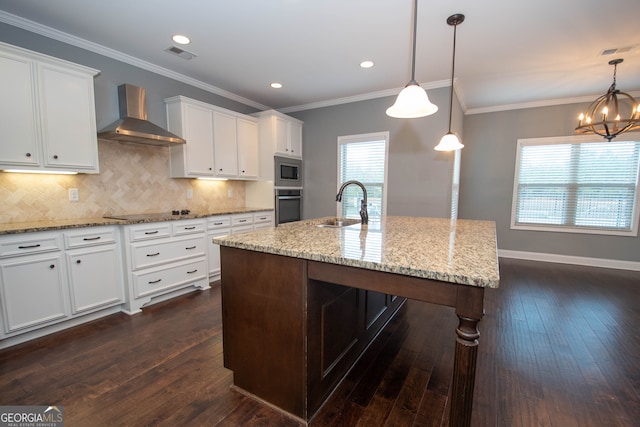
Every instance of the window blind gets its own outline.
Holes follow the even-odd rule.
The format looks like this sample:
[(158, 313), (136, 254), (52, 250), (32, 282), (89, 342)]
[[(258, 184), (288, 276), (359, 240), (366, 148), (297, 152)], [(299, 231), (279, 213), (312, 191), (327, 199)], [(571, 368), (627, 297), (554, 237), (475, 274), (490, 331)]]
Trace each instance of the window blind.
[(547, 226), (577, 230), (593, 230), (629, 232), (637, 232), (637, 209), (640, 142), (632, 141), (565, 143), (548, 143), (543, 138), (542, 142), (527, 140), (519, 141), (514, 194), (514, 211), (512, 221), (512, 226)]
[[(351, 138), (342, 136), (339, 140), (339, 185), (350, 180), (356, 180), (361, 182), (366, 186), (368, 197), (368, 213), (370, 219), (380, 217), (383, 211), (384, 195), (387, 140), (378, 138), (368, 139), (359, 137)], [(350, 218), (359, 218), (360, 202), (363, 197), (362, 190), (357, 186), (351, 185), (344, 190), (339, 216)]]

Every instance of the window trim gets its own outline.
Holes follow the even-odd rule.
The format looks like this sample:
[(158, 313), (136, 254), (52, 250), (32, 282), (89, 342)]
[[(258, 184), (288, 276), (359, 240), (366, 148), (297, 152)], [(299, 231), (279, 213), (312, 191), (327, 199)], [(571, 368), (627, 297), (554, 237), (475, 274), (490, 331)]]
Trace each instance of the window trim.
[[(634, 209), (632, 216), (631, 230), (627, 231), (619, 230), (605, 229), (544, 224), (537, 225), (529, 224), (516, 224), (516, 218), (520, 164), (521, 147), (524, 145), (549, 145), (568, 144), (591, 143), (600, 143), (605, 141), (595, 135), (571, 135), (573, 136), (555, 137), (531, 138), (518, 139), (516, 152), (512, 199), (510, 229), (517, 230), (539, 231), (568, 233), (591, 234), (618, 236), (637, 237), (640, 219), (640, 178), (638, 178), (636, 185), (636, 191)], [(617, 141), (640, 141), (640, 132), (632, 132), (619, 137)], [(615, 144), (616, 140), (614, 139), (610, 144)]]
[[(337, 141), (337, 166), (336, 171), (337, 181), (336, 194), (342, 185), (341, 180), (341, 151), (340, 147), (344, 144), (374, 141), (384, 140), (385, 144), (384, 177), (384, 182), (382, 194), (382, 216), (387, 216), (387, 199), (388, 177), (389, 141), (390, 132), (387, 131), (362, 134), (338, 136)], [(336, 205), (336, 216), (340, 217), (342, 210), (342, 203), (338, 202)]]

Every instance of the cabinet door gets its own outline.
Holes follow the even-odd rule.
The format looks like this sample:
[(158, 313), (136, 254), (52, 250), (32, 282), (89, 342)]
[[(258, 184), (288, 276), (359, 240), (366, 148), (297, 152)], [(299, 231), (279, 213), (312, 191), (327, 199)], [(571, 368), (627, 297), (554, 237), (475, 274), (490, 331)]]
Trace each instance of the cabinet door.
[(235, 177), (238, 175), (237, 170), (237, 138), (236, 117), (215, 110), (213, 114), (214, 120), (214, 153), (215, 175), (225, 177)]
[(38, 71), (39, 78), (40, 112), (45, 167), (81, 169), (98, 172), (97, 138), (93, 89), (93, 77), (84, 73), (77, 72), (48, 64), (38, 64)]
[(258, 124), (255, 122), (238, 118), (237, 121), (238, 159), (238, 176), (242, 178), (253, 179), (257, 179), (259, 171), (258, 156)]
[(209, 277), (211, 281), (215, 281), (220, 279), (221, 264), (220, 259), (220, 246), (212, 242), (212, 238), (231, 234), (231, 228), (224, 228), (209, 232), (207, 237), (208, 241), (208, 255), (209, 273)]
[(67, 317), (66, 299), (63, 265), (60, 251), (58, 253), (15, 258), (6, 260), (0, 263), (0, 287), (5, 329), (6, 333), (14, 332), (39, 325), (44, 326), (51, 322), (61, 320)]
[(289, 154), (288, 133), (288, 122), (282, 118), (275, 116), (273, 118), (275, 146), (275, 150), (280, 153)]
[(72, 310), (74, 314), (93, 309), (123, 303), (123, 284), (121, 272), (121, 265), (117, 245), (109, 245), (97, 246), (90, 249), (77, 250), (67, 254), (71, 295)]
[(186, 151), (186, 170), (187, 176), (213, 176), (213, 171), (214, 148), (213, 145), (214, 138), (213, 129), (213, 111), (197, 106), (188, 104), (184, 104), (184, 134), (182, 135), (188, 142), (182, 147), (177, 147)]
[(302, 124), (295, 122), (289, 122), (289, 144), (290, 154), (301, 157), (302, 155)]
[(0, 104), (0, 163), (4, 165), (39, 165), (39, 154), (37, 141), (36, 112), (32, 74), (31, 61), (5, 53), (0, 52), (0, 93), (2, 97)]

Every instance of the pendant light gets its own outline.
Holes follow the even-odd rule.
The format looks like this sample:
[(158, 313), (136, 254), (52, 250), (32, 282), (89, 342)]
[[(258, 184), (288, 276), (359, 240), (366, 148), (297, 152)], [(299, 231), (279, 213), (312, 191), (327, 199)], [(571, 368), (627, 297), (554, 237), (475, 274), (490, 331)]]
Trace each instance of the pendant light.
[[(640, 128), (640, 110), (638, 104), (633, 97), (628, 94), (616, 89), (616, 77), (617, 65), (623, 62), (623, 59), (613, 59), (608, 64), (614, 66), (613, 80), (612, 84), (606, 93), (595, 100), (590, 104), (585, 113), (580, 113), (578, 127), (575, 128), (576, 133), (585, 134), (597, 134), (602, 136), (610, 142), (613, 138), (622, 133)], [(596, 118), (599, 117), (600, 121)]]
[(415, 67), (416, 45), (417, 23), (417, 0), (414, 0), (413, 44), (411, 79), (398, 96), (394, 104), (386, 110), (386, 114), (395, 118), (413, 118), (424, 117), (435, 113), (439, 109), (436, 105), (431, 103), (426, 92), (415, 80)]
[(440, 151), (454, 151), (463, 148), (464, 146), (459, 140), (457, 136), (451, 131), (452, 113), (454, 83), (455, 61), (456, 39), (456, 32), (457, 26), (463, 22), (466, 17), (462, 14), (455, 14), (447, 17), (447, 24), (454, 26), (453, 49), (453, 54), (451, 78), (449, 114), (449, 122), (448, 133), (443, 136), (439, 143), (434, 149)]

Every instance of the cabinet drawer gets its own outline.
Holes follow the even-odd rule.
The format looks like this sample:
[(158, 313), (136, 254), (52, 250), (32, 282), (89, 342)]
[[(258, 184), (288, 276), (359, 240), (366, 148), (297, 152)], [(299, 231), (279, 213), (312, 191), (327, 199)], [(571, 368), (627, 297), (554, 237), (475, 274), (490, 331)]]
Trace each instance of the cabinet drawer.
[(69, 232), (64, 232), (64, 240), (65, 248), (68, 249), (103, 244), (116, 243), (116, 229), (109, 227), (101, 228), (93, 227), (95, 228), (85, 229), (81, 231)]
[(182, 221), (176, 221), (172, 223), (173, 228), (173, 232), (175, 236), (191, 234), (197, 233), (201, 233), (205, 231), (205, 220), (186, 221)]
[(253, 218), (254, 224), (267, 223), (271, 223), (273, 220), (273, 216), (272, 212), (262, 212), (258, 213), (253, 213)]
[(205, 236), (198, 237), (188, 238), (175, 241), (160, 243), (152, 243), (141, 245), (137, 245), (132, 248), (132, 258), (133, 270), (137, 270), (153, 266), (164, 263), (176, 261), (206, 254)]
[(19, 238), (8, 238), (0, 240), (0, 257), (7, 257), (24, 255), (28, 254), (55, 251), (60, 250), (61, 246), (59, 236), (59, 234), (40, 234), (27, 233), (21, 234)]
[(153, 294), (182, 285), (186, 285), (194, 281), (205, 279), (208, 275), (205, 258), (204, 257), (190, 262), (175, 263), (171, 265), (135, 273), (133, 275), (134, 284), (136, 297), (142, 297)]
[(253, 214), (249, 214), (243, 215), (245, 214), (241, 215), (236, 215), (232, 216), (232, 225), (233, 227), (240, 226), (252, 225), (253, 223)]
[(208, 229), (227, 228), (231, 226), (231, 217), (229, 216), (215, 216), (217, 217), (212, 217), (208, 219), (208, 224), (207, 222)]
[(234, 227), (231, 229), (231, 234), (239, 234), (253, 231), (253, 225), (248, 225), (244, 226), (240, 226)]
[(134, 226), (129, 229), (129, 240), (133, 242), (137, 241), (161, 238), (168, 237), (171, 235), (171, 228), (170, 224), (165, 222), (166, 223), (159, 223), (147, 224), (138, 226)]

